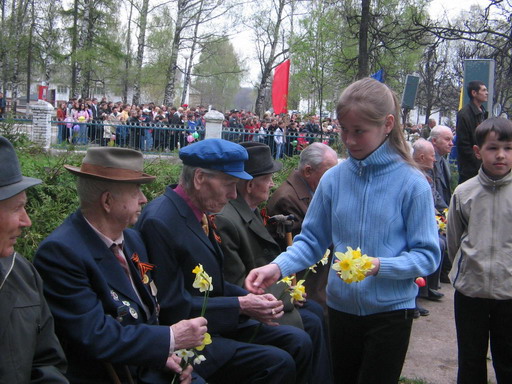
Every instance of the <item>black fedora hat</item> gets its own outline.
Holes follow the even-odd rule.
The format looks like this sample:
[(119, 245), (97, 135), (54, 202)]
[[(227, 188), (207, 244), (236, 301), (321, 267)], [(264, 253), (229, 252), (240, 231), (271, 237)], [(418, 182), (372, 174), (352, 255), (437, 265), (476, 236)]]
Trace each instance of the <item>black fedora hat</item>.
[(23, 176), (21, 172), (20, 164), (13, 146), (6, 138), (0, 136), (0, 201), (5, 200), (16, 195), (21, 192), (30, 187), (41, 183), (42, 181), (39, 179)]
[(274, 160), (272, 157), (270, 147), (265, 144), (257, 142), (244, 142), (240, 143), (247, 151), (249, 156), (245, 163), (245, 171), (254, 177), (274, 173), (282, 169), (282, 163)]

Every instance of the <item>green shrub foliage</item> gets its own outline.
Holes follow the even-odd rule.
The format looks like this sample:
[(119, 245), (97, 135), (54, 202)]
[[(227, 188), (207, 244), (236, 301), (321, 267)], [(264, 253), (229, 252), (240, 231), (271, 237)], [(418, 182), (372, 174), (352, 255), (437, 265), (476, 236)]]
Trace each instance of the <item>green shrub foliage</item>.
[[(44, 180), (42, 184), (27, 190), (28, 200), (27, 211), (32, 221), (32, 227), (25, 229), (24, 233), (17, 241), (16, 250), (31, 261), (40, 242), (64, 221), (66, 217), (78, 208), (79, 203), (76, 191), (76, 177), (64, 169), (64, 164), (80, 166), (84, 153), (76, 153), (69, 151), (65, 151), (53, 154), (49, 154), (39, 147), (30, 144), (23, 140), (23, 146), (18, 142), (16, 146), (22, 169), (23, 175), (38, 178)], [(150, 184), (145, 184), (142, 188), (149, 202), (163, 193), (168, 184), (177, 184), (181, 170), (181, 164), (177, 163), (175, 157), (162, 157), (145, 160), (145, 172), (152, 175), (156, 176), (156, 181)], [(298, 156), (285, 159), (283, 169), (274, 176), (275, 188), (283, 182), (289, 174), (298, 165)]]

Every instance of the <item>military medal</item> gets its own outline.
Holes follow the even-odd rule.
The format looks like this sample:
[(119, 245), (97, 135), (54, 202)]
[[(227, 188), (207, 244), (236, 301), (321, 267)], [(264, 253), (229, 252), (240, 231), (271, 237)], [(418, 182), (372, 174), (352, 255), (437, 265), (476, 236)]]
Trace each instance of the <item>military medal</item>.
[(130, 315), (135, 319), (138, 319), (138, 314), (136, 310), (132, 307), (130, 307), (129, 310)]
[(128, 301), (122, 301), (122, 303), (126, 306), (130, 307), (131, 305), (132, 304)]
[(119, 301), (119, 297), (118, 297), (117, 293), (112, 290), (110, 291), (111, 297), (114, 299), (112, 300)]
[(145, 285), (149, 283), (149, 277), (147, 276), (147, 272), (153, 270), (155, 267), (155, 265), (149, 263), (141, 262), (137, 253), (134, 253), (131, 258), (131, 259), (138, 269), (140, 273), (142, 281)]

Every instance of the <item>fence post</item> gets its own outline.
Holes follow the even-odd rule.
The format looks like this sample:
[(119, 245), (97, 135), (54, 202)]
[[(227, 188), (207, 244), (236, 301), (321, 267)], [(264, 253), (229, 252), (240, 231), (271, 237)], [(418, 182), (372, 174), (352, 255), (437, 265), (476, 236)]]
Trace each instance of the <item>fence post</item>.
[(33, 120), (32, 128), (32, 132), (31, 139), (32, 141), (41, 145), (46, 149), (49, 149), (51, 144), (52, 134), (51, 118), (54, 112), (54, 108), (51, 104), (47, 102), (42, 100), (38, 100), (37, 103), (30, 104), (30, 109), (32, 113), (32, 122)]
[(222, 124), (225, 119), (225, 115), (220, 112), (215, 110), (211, 110), (205, 114), (205, 122), (206, 120), (205, 129), (205, 139), (212, 138), (222, 138)]

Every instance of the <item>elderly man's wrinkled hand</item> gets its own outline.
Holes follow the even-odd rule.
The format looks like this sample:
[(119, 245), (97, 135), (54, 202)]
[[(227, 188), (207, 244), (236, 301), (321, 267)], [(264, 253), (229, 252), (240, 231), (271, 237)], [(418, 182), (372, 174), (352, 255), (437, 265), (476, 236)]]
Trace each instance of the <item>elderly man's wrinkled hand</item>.
[(175, 345), (175, 350), (192, 348), (201, 345), (204, 339), (204, 335), (207, 331), (207, 320), (203, 317), (200, 317), (188, 320), (183, 320), (171, 326), (174, 335)]
[(181, 358), (174, 354), (169, 356), (166, 363), (166, 368), (174, 372), (179, 374), (180, 383), (185, 384), (190, 384), (192, 380), (192, 375), (193, 367), (189, 364), (183, 369), (180, 364), (181, 362)]
[(282, 316), (283, 316), (283, 310), (284, 306), (281, 300), (277, 300), (272, 294), (267, 294), (259, 295), (249, 294), (239, 298), (241, 313), (249, 316), (263, 323), (270, 325), (279, 325), (274, 321)]

